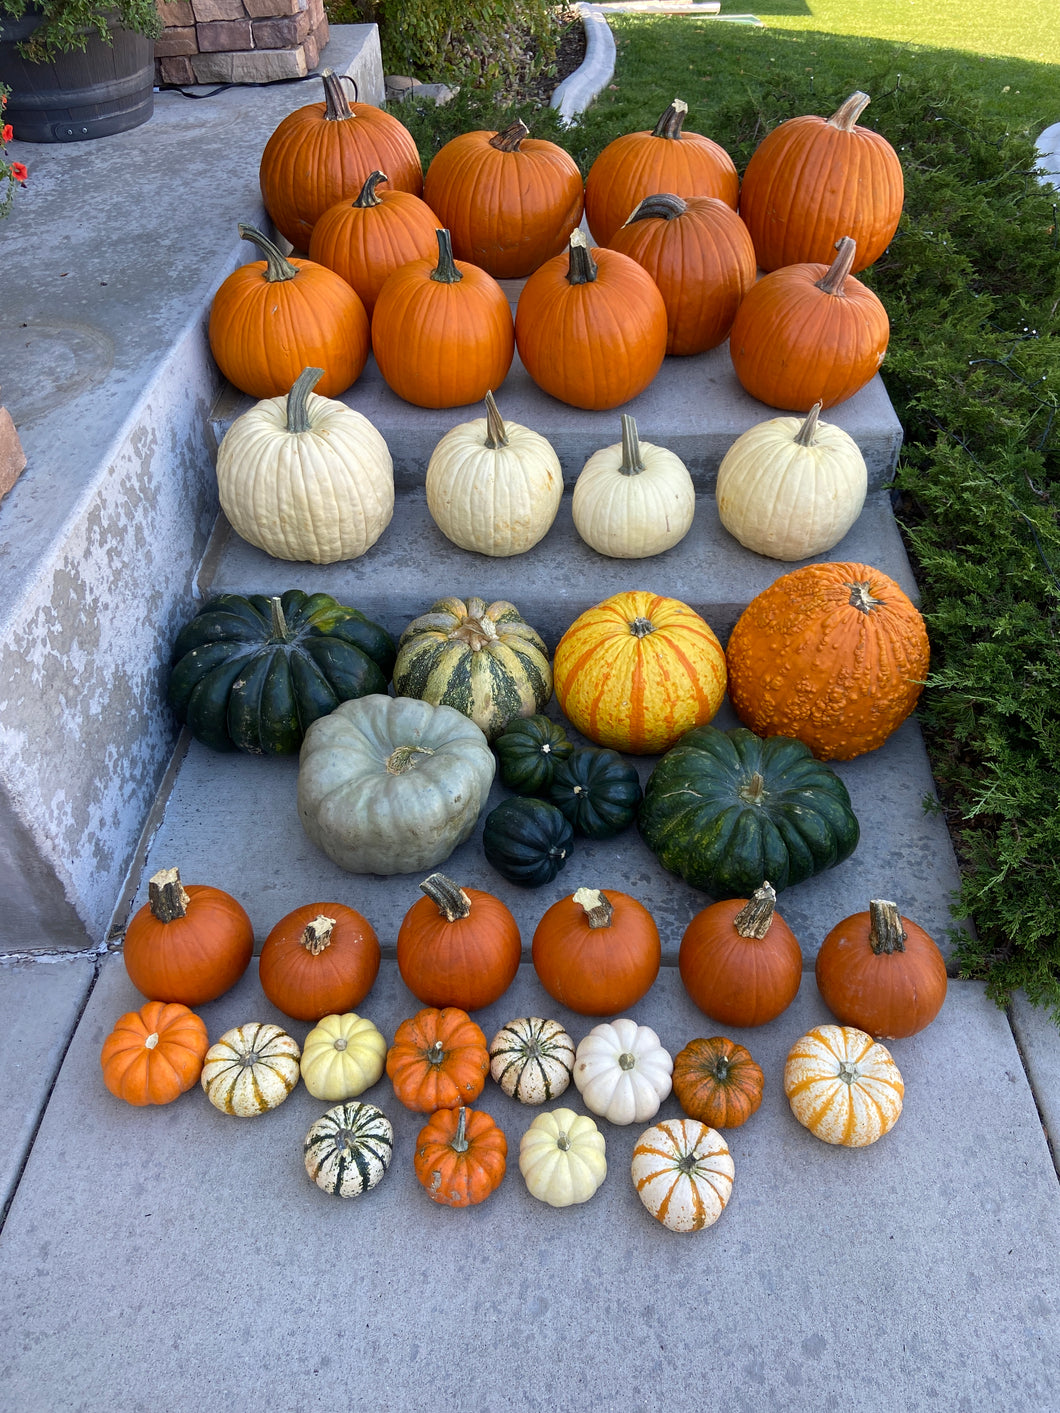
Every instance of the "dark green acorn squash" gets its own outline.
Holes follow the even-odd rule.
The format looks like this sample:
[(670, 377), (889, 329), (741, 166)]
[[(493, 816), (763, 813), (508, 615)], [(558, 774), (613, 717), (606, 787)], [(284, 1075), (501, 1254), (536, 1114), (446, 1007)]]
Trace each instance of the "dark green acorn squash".
[(567, 758), (556, 763), (548, 799), (560, 809), (577, 832), (594, 839), (610, 838), (630, 826), (636, 817), (642, 791), (636, 768), (615, 751), (607, 748), (584, 747), (573, 750)]
[(573, 848), (573, 828), (559, 809), (546, 801), (529, 797), (514, 797), (504, 801), (488, 814), (484, 823), (483, 848), (488, 862), (509, 881), (528, 886), (537, 886), (551, 881), (565, 864)]
[(778, 893), (844, 860), (854, 852), (860, 830), (845, 785), (828, 765), (816, 760), (803, 742), (781, 736), (761, 738), (743, 727), (727, 732), (701, 725), (687, 732), (658, 762), (646, 785), (638, 823), (644, 842), (666, 868), (716, 899), (749, 898), (767, 879)]
[(562, 726), (540, 714), (513, 720), (494, 743), (501, 781), (510, 789), (521, 795), (547, 796), (556, 763), (569, 757), (574, 748)]
[(236, 749), (255, 754), (292, 754), (299, 749), (309, 724), (328, 714), (341, 702), (371, 694), (385, 694), (397, 651), (390, 635), (354, 608), (343, 606), (326, 594), (290, 590), (279, 596), (221, 594), (209, 600), (177, 634), (168, 691), (169, 702), (196, 739), (216, 750)]

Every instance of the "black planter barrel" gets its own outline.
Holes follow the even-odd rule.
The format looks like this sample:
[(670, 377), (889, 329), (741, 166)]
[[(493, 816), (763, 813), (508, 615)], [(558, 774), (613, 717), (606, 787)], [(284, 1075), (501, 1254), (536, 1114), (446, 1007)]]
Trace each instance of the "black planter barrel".
[(109, 45), (94, 31), (87, 33), (87, 50), (61, 54), (45, 64), (24, 60), (15, 47), (39, 24), (39, 16), (28, 12), (18, 21), (4, 16), (0, 5), (0, 81), (11, 89), (4, 115), (19, 142), (72, 142), (111, 135), (136, 127), (152, 117), (154, 93), (154, 41), (147, 36), (111, 26)]

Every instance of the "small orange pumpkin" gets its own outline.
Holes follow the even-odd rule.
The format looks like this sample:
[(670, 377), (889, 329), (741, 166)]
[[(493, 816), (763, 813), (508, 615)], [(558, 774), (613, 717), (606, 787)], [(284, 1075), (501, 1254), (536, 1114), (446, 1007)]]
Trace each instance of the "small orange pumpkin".
[(104, 1082), (110, 1093), (134, 1106), (159, 1105), (170, 1103), (198, 1082), (209, 1045), (206, 1024), (184, 1004), (149, 1001), (140, 1010), (123, 1014), (102, 1046), (101, 1061)]
[(418, 1135), (414, 1159), (414, 1168), (418, 1180), (434, 1202), (453, 1207), (465, 1207), (481, 1203), (499, 1187), (506, 1170), (507, 1141), (503, 1131), (487, 1113), (462, 1106), (457, 1109), (441, 1109), (434, 1113)]
[(582, 888), (553, 904), (540, 919), (532, 941), (532, 960), (539, 979), (552, 998), (581, 1015), (614, 1015), (627, 1010), (643, 998), (657, 977), (661, 961), (661, 945), (657, 925), (648, 910), (632, 896), (619, 891)]
[(420, 1112), (453, 1107), (474, 1100), (482, 1092), (491, 1062), (485, 1034), (465, 1012), (454, 1006), (441, 1009), (425, 1008), (399, 1025), (387, 1054), (386, 1069), (398, 1098), (405, 1107)]
[(361, 1003), (374, 985), (380, 964), (380, 946), (375, 932), (368, 920), (351, 907), (336, 902), (304, 905), (281, 918), (265, 938), (259, 961), (259, 981), (266, 996), (282, 1013), (297, 1020), (320, 1021), (324, 1016), (346, 1014)]
[(425, 896), (411, 906), (401, 923), (397, 937), (396, 954), (401, 977), (417, 999), (429, 1006), (455, 1006), (471, 1012), (493, 1003), (508, 989), (518, 970), (521, 957), (521, 939), (518, 925), (506, 904), (486, 891), (461, 887), (442, 873), (433, 873), (419, 885)]
[(253, 951), (253, 928), (249, 917), (239, 902), (223, 890), (204, 885), (183, 885), (177, 868), (159, 870), (149, 881), (149, 899), (130, 920), (123, 943), (123, 955), (129, 979), (148, 999), (196, 1006), (215, 999), (234, 986), (249, 966)]
[(764, 1024), (780, 1015), (792, 1002), (800, 987), (802, 974), (802, 949), (789, 926), (775, 911), (776, 892), (767, 881), (749, 898), (722, 899), (703, 909), (690, 920), (681, 941), (678, 962), (681, 979), (689, 996), (706, 1015), (722, 1024), (747, 1028)]
[(714, 1128), (742, 1126), (760, 1106), (764, 1087), (764, 1073), (747, 1049), (724, 1036), (690, 1041), (674, 1058), (673, 1091), (686, 1114)]

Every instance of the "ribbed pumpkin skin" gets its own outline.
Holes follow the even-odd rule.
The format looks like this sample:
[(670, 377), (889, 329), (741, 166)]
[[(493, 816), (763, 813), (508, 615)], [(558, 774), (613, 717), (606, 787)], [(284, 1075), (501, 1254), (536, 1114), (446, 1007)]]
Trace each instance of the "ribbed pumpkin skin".
[(786, 1010), (797, 994), (802, 980), (802, 952), (794, 933), (776, 911), (763, 938), (741, 936), (733, 921), (747, 903), (747, 899), (721, 899), (694, 915), (683, 934), (678, 960), (680, 975), (686, 991), (701, 1011), (719, 1024), (750, 1028), (770, 1022)]
[(784, 735), (804, 741), (820, 760), (846, 760), (879, 747), (915, 708), (929, 667), (929, 641), (921, 614), (895, 582), (879, 571), (864, 564), (830, 563), (805, 566), (779, 578), (750, 602), (734, 628), (727, 647), (729, 699), (742, 722), (760, 736)]
[(150, 903), (144, 904), (130, 920), (123, 943), (123, 955), (129, 979), (148, 999), (196, 1006), (215, 999), (234, 986), (247, 969), (253, 952), (253, 926), (244, 908), (228, 892), (206, 885), (184, 884), (188, 901), (185, 915), (164, 923), (153, 914)]
[(254, 1117), (275, 1108), (285, 1101), (297, 1084), (300, 1076), (300, 1049), (295, 1039), (273, 1023), (252, 1022), (228, 1031), (207, 1051), (200, 1082), (211, 1103), (222, 1112), (239, 1117)]
[(504, 878), (524, 886), (538, 886), (551, 881), (565, 865), (573, 849), (573, 827), (558, 808), (547, 801), (527, 796), (504, 799), (485, 817), (482, 841), (485, 858)]
[[(464, 1207), (481, 1203), (500, 1185), (506, 1170), (507, 1141), (503, 1132), (488, 1114), (478, 1109), (438, 1109), (418, 1135), (414, 1159), (416, 1176), (432, 1201), (447, 1206)], [(460, 1123), (465, 1125), (465, 1135), (461, 1139)]]
[(473, 1101), (481, 1093), (490, 1069), (490, 1060), (485, 1033), (460, 1007), (426, 1008), (399, 1024), (386, 1058), (386, 1072), (401, 1103), (412, 1111), (425, 1112), (450, 1108)]
[(110, 1093), (134, 1106), (159, 1105), (171, 1102), (197, 1083), (209, 1044), (206, 1026), (200, 1017), (183, 1004), (149, 1001), (140, 1010), (122, 1015), (102, 1046), (101, 1061), (104, 1082)]
[(813, 263), (788, 265), (763, 276), (745, 296), (736, 314), (729, 336), (730, 357), (741, 385), (753, 397), (773, 408), (805, 413), (817, 402), (827, 409), (851, 397), (869, 382), (883, 362), (889, 339), (889, 318), (878, 296), (850, 274), (836, 286), (842, 292), (832, 293), (818, 287), (837, 267)]
[(464, 887), (462, 891), (471, 907), (468, 915), (450, 920), (431, 897), (421, 897), (406, 912), (397, 934), (396, 955), (400, 974), (407, 987), (424, 1005), (457, 1007), (469, 1012), (494, 1003), (508, 988), (516, 976), (521, 958), (521, 940), (518, 926), (509, 908), (499, 899), (480, 889)]
[(561, 637), (553, 659), (555, 695), (565, 715), (585, 735), (598, 744), (636, 754), (664, 751), (691, 727), (710, 721), (720, 707), (727, 686), (724, 653), (708, 623), (681, 601), (641, 591), (618, 594), (582, 614)]
[(667, 355), (691, 356), (716, 347), (727, 337), (740, 304), (757, 279), (757, 265), (753, 243), (745, 225), (729, 204), (713, 196), (691, 196), (685, 200), (685, 211), (668, 219), (661, 216), (644, 217), (620, 226), (607, 243), (609, 248), (631, 256), (653, 279), (663, 297), (667, 312)]
[(658, 929), (648, 910), (630, 895), (610, 888), (602, 891), (614, 910), (609, 926), (590, 927), (586, 910), (572, 895), (557, 901), (541, 916), (532, 941), (532, 962), (543, 987), (558, 1002), (581, 1015), (604, 1016), (626, 1011), (640, 1001), (655, 982), (661, 962), (661, 945)]
[(904, 1093), (903, 1079), (888, 1050), (865, 1032), (852, 1026), (819, 1025), (800, 1038), (788, 1053), (782, 1083), (795, 1118), (823, 1142), (850, 1147), (868, 1146), (887, 1133), (901, 1115)]
[[(347, 197), (356, 197), (370, 173), (377, 169), (386, 173), (390, 186), (419, 196), (422, 190), (422, 169), (415, 141), (405, 126), (382, 108), (346, 99), (339, 82), (335, 95), (328, 95), (328, 84), (325, 80), (326, 101), (300, 107), (281, 121), (267, 142), (260, 162), (259, 177), (263, 202), (276, 227), (296, 249), (306, 251), (316, 221), (330, 207)], [(345, 106), (350, 116), (342, 115)]]
[(538, 1017), (524, 1017), (507, 1022), (494, 1036), (489, 1045), (491, 1076), (507, 1095), (526, 1105), (537, 1105), (556, 1099), (565, 1092), (571, 1082), (576, 1051), (574, 1041), (559, 1022)]
[(497, 279), (524, 277), (564, 249), (571, 231), (579, 224), (583, 207), (583, 183), (577, 164), (564, 149), (550, 141), (523, 136), (512, 151), (491, 146), (491, 140), (504, 135), (491, 131), (474, 131), (452, 138), (432, 158), (424, 181), (424, 198), (450, 232), (455, 256), (474, 263)]
[(731, 1196), (735, 1171), (731, 1154), (722, 1136), (710, 1126), (690, 1118), (662, 1122), (641, 1134), (633, 1149), (631, 1173), (635, 1189), (648, 1211), (669, 1229), (681, 1232), (702, 1230), (717, 1221)]
[[(349, 906), (336, 903), (307, 904), (292, 911), (274, 925), (263, 943), (259, 961), (259, 980), (266, 997), (286, 1015), (297, 1020), (318, 1021), (324, 1016), (349, 1012), (367, 996), (375, 982), (380, 964), (380, 946), (375, 932), (368, 920)], [(314, 954), (306, 936), (307, 929), (316, 919), (327, 919), (333, 924), (323, 948)]]
[(790, 118), (767, 134), (749, 160), (740, 187), (739, 211), (751, 234), (760, 267), (766, 271), (797, 263), (832, 261), (835, 242), (842, 236), (851, 236), (858, 244), (854, 273), (872, 264), (883, 252), (897, 229), (904, 198), (904, 178), (898, 154), (883, 136), (853, 121), (869, 99), (856, 93), (829, 119), (809, 115)]
[[(656, 136), (653, 129), (620, 136), (606, 146), (593, 163), (586, 178), (585, 207), (588, 224), (596, 243), (609, 246), (612, 237), (642, 199), (656, 192), (674, 193), (682, 197), (709, 196), (721, 199), (735, 211), (739, 195), (739, 176), (732, 160), (720, 145), (699, 133), (683, 131), (679, 120), (676, 137)], [(673, 124), (666, 121), (673, 105), (660, 118), (657, 127), (673, 129)]]
[(815, 967), (817, 986), (827, 1007), (842, 1024), (855, 1026), (879, 1039), (905, 1038), (921, 1031), (935, 1019), (945, 999), (947, 988), (946, 963), (936, 943), (922, 927), (902, 915), (899, 919), (904, 936), (903, 949), (877, 954), (872, 947), (872, 916), (869, 910), (846, 917), (828, 932), (818, 952)]
[(394, 1133), (389, 1120), (374, 1104), (362, 1103), (342, 1103), (330, 1110), (312, 1125), (303, 1142), (304, 1162), (308, 1176), (324, 1191), (343, 1198), (355, 1197), (376, 1187), (388, 1170), (393, 1155)]
[(723, 1036), (692, 1040), (674, 1058), (673, 1088), (675, 1096), (687, 1115), (714, 1128), (739, 1127), (760, 1107), (764, 1085), (764, 1073), (747, 1049)]

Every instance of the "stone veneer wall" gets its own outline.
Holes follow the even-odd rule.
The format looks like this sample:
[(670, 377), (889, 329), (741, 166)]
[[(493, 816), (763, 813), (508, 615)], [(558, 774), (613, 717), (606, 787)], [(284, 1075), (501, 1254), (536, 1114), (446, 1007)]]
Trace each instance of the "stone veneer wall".
[(158, 9), (165, 28), (155, 45), (156, 82), (161, 86), (218, 83), (258, 83), (301, 77), (313, 71), (330, 34), (323, 0), (159, 0)]

